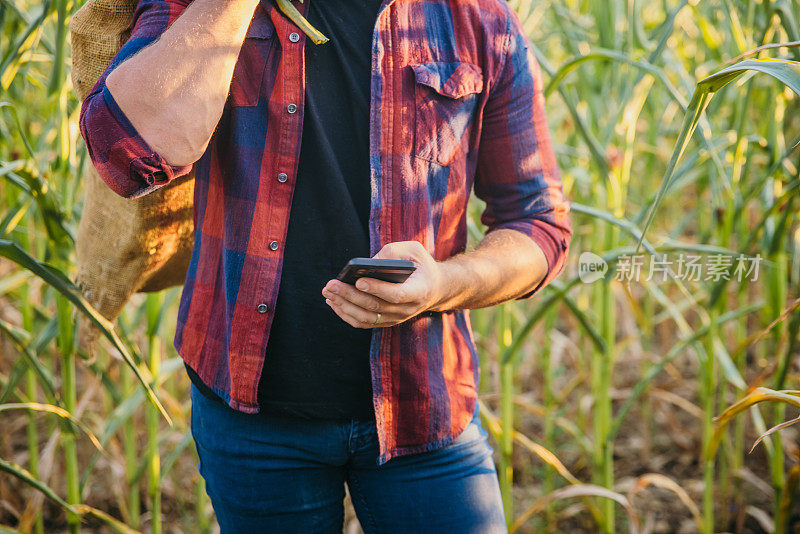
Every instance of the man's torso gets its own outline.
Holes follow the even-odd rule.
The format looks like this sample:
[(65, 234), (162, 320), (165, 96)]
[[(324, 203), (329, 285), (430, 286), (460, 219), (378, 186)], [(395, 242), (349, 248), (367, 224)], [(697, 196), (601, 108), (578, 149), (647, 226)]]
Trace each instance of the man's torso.
[[(250, 413), (259, 411), (258, 386), (267, 345), (277, 323), (281, 281), (285, 271), (293, 192), (298, 188), (302, 126), (306, 111), (303, 49), (314, 45), (266, 0), (262, 0), (250, 25), (232, 78), (230, 98), (207, 151), (195, 164), (195, 245), (181, 300), (173, 345), (191, 368), (233, 408)], [(369, 118), (369, 214), (367, 232), (370, 256), (391, 241), (417, 240), (439, 261), (464, 250), (467, 236), (466, 209), (476, 171), (482, 112), (507, 53), (513, 16), (505, 3), (495, 0), (436, 1), (386, 0), (376, 22), (372, 41)], [(477, 397), (478, 359), (466, 310), (441, 313), (425, 313), (393, 327), (370, 330), (369, 361), (373, 402), (381, 446), (380, 463), (400, 454), (423, 451), (452, 440), (471, 419)], [(312, 0), (297, 7), (307, 10)]]
[[(369, 362), (370, 331), (353, 327), (341, 320), (325, 303), (320, 290), (353, 257), (369, 256), (368, 224), (370, 204), (369, 161), (369, 117), (372, 32), (381, 0), (327, 0), (310, 3), (306, 19), (331, 40), (323, 45), (308, 44), (305, 49), (305, 98), (301, 148), (288, 225), (279, 291), (258, 392), (258, 402), (263, 413), (318, 418), (338, 419), (351, 418), (370, 419), (374, 417)], [(191, 369), (187, 369), (193, 381), (203, 393), (220, 400)]]

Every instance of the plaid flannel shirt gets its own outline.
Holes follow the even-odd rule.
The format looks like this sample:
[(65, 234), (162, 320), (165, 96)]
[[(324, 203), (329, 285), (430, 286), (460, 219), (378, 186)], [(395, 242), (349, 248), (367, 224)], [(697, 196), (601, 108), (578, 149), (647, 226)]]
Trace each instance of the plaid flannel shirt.
[[(541, 74), (517, 15), (501, 0), (383, 0), (373, 33), (369, 139), (371, 201), (369, 236), (372, 255), (390, 241), (417, 240), (439, 261), (465, 250), (467, 235), (467, 206), (472, 188), (486, 206), (480, 218), (490, 231), (508, 227), (531, 237), (545, 253), (549, 271), (539, 286), (519, 299), (531, 297), (563, 270), (572, 232), (546, 118)], [(143, 140), (105, 86), (106, 75), (122, 61), (157, 39), (192, 0), (139, 0), (131, 35), (81, 105), (80, 128), (92, 161), (105, 183), (122, 197), (138, 198), (195, 169), (194, 210), (194, 247), (180, 302), (173, 347), (198, 375), (233, 408), (248, 413), (258, 412), (257, 390), (281, 277), (283, 249), (299, 155), (304, 111), (304, 46), (316, 46), (267, 0), (258, 5), (239, 53), (224, 111), (206, 151), (196, 163), (181, 167), (170, 165)], [(476, 406), (479, 365), (467, 310), (424, 313), (395, 326), (373, 329), (369, 356), (380, 453), (378, 465), (400, 455), (431, 450), (453, 441), (470, 421)]]

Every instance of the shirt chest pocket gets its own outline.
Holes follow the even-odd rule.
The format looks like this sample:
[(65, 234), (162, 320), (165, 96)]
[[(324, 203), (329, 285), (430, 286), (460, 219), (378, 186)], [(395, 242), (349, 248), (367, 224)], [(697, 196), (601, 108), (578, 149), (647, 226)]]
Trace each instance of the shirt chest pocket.
[(275, 46), (274, 38), (275, 28), (267, 13), (259, 6), (256, 10), (246, 33), (234, 70), (231, 82), (229, 95), (230, 105), (234, 107), (247, 106), (254, 106), (258, 104), (263, 79), (269, 58)]
[(461, 145), (467, 142), (467, 135), (474, 118), (479, 95), (483, 89), (483, 78), (481, 70), (476, 65), (460, 62), (429, 62), (411, 65), (414, 74), (415, 108), (414, 152), (417, 157), (443, 165), (448, 165), (465, 147)]

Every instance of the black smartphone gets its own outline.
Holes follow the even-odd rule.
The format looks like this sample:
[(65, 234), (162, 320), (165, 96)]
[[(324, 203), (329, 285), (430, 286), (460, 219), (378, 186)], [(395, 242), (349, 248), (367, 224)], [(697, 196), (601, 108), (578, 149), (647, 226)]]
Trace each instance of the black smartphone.
[(338, 280), (348, 284), (354, 285), (357, 279), (367, 277), (389, 282), (398, 283), (404, 282), (416, 269), (416, 265), (413, 261), (407, 260), (401, 260), (381, 259), (357, 257), (352, 259), (348, 263), (341, 271), (337, 277)]

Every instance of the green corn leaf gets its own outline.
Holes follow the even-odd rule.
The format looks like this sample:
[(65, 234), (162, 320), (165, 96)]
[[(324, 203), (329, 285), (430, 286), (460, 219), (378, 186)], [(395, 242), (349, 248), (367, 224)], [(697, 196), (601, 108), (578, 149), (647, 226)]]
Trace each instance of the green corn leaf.
[(140, 534), (140, 533), (102, 511), (84, 504), (80, 504), (70, 505), (65, 501), (51, 488), (22, 467), (14, 463), (0, 458), (0, 470), (9, 474), (21, 480), (30, 486), (38, 490), (66, 511), (78, 515), (86, 515), (94, 517), (100, 520), (115, 531), (121, 534)]
[(52, 375), (41, 363), (35, 354), (29, 347), (26, 339), (30, 334), (19, 328), (12, 325), (1, 319), (0, 320), (0, 333), (4, 334), (14, 344), (16, 348), (24, 357), (30, 366), (35, 372), (45, 392), (50, 398), (57, 399), (60, 397), (55, 386)]
[(0, 457), (0, 470), (9, 474), (19, 479), (38, 490), (51, 500), (66, 510), (73, 513), (78, 513), (78, 510), (59, 497), (57, 493), (43, 482), (39, 480), (24, 468), (12, 462), (7, 461)]
[(44, 26), (43, 23), (50, 12), (50, 8), (51, 0), (46, 0), (42, 5), (42, 11), (36, 18), (29, 23), (25, 31), (20, 35), (15, 44), (11, 46), (1, 60), (0, 67), (0, 87), (4, 91), (8, 89), (16, 74), (26, 53), (30, 51), (40, 36)]
[(52, 414), (64, 419), (68, 420), (74, 424), (84, 432), (93, 444), (99, 451), (104, 450), (98, 439), (88, 427), (62, 407), (53, 405), (34, 402), (26, 402), (24, 403), (14, 403), (0, 404), (0, 412), (11, 410), (29, 410)]
[(766, 74), (778, 80), (800, 97), (800, 63), (793, 61), (767, 58), (765, 59), (749, 59), (725, 68), (698, 82), (695, 92), (689, 105), (675, 146), (657, 195), (650, 207), (647, 219), (642, 228), (642, 234), (636, 248), (638, 250), (671, 183), (675, 169), (699, 121), (713, 94), (746, 73), (755, 72)]
[(171, 426), (171, 419), (114, 329), (113, 324), (104, 317), (85, 299), (80, 291), (64, 273), (35, 259), (29, 255), (15, 243), (5, 240), (0, 240), (0, 256), (4, 257), (27, 269), (53, 287), (75, 305), (78, 310), (89, 318), (92, 322), (120, 353), (127, 364), (134, 372), (139, 381), (145, 389), (151, 401), (159, 410)]

